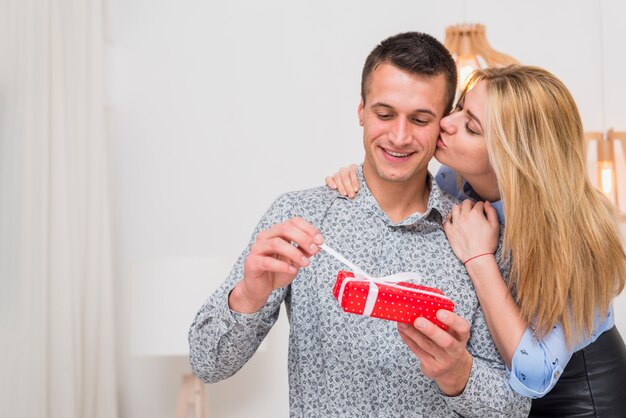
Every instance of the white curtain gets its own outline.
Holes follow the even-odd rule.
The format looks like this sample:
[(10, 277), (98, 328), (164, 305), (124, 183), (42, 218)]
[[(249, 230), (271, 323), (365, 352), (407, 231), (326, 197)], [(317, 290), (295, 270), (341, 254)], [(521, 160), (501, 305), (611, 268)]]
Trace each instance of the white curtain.
[(0, 416), (27, 418), (115, 418), (117, 414), (113, 329), (111, 248), (102, 71), (103, 42), (102, 0), (0, 0), (0, 349)]

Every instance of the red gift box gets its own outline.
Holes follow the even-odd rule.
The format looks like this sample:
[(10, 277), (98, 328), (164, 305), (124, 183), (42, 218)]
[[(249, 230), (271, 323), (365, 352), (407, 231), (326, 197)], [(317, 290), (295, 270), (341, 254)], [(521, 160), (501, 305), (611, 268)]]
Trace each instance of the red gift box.
[(396, 283), (366, 278), (356, 278), (352, 272), (342, 270), (338, 274), (333, 290), (333, 294), (340, 304), (341, 308), (346, 312), (352, 313), (412, 324), (418, 316), (426, 318), (441, 328), (447, 331), (448, 326), (438, 321), (435, 315), (438, 310), (443, 309), (453, 311), (455, 305), (444, 293), (437, 289), (419, 285), (403, 282)]

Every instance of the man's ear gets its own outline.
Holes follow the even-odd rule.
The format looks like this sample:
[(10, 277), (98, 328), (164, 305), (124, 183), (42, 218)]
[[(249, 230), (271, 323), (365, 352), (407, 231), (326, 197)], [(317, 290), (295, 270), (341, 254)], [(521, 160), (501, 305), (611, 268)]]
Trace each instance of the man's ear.
[(359, 125), (362, 126), (363, 126), (363, 112), (364, 104), (362, 99), (361, 99), (358, 107), (358, 111)]

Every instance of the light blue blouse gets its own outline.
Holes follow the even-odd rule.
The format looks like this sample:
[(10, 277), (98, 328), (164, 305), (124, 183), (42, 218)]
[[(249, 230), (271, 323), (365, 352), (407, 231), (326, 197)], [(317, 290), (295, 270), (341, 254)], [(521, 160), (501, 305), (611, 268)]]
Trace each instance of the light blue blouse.
[[(606, 318), (602, 318), (596, 313), (594, 330), (591, 337), (585, 339), (575, 346), (569, 349), (566, 344), (562, 324), (557, 324), (541, 341), (535, 338), (531, 329), (526, 329), (512, 359), (509, 381), (510, 386), (518, 393), (527, 397), (538, 398), (547, 394), (557, 382), (573, 353), (585, 347), (595, 341), (597, 337), (614, 326), (613, 309), (610, 305)], [(456, 174), (451, 168), (442, 166), (435, 177), (440, 188), (462, 200), (469, 199), (482, 200), (472, 189), (470, 183), (464, 182), (462, 190), (458, 190)], [(498, 214), (501, 223), (504, 227), (504, 210), (502, 201), (491, 202)]]

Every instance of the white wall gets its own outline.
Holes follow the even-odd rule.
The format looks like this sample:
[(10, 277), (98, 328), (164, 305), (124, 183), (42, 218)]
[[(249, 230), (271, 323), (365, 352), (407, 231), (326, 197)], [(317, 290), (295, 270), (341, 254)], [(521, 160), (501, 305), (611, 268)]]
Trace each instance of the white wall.
[[(485, 23), (491, 46), (526, 63), (544, 66), (563, 79), (572, 91), (580, 107), (587, 130), (626, 129), (626, 57), (623, 53), (626, 30), (621, 18), (626, 14), (626, 4), (618, 0), (440, 1), (312, 1), (108, 0), (110, 42), (108, 53), (110, 122), (117, 267), (117, 321), (121, 417), (173, 417), (180, 374), (188, 369), (185, 359), (140, 358), (129, 355), (129, 303), (128, 266), (131, 261), (148, 258), (213, 254), (235, 258), (243, 248), (261, 214), (280, 192), (316, 186), (339, 166), (362, 160), (361, 138), (356, 116), (361, 68), (366, 55), (382, 38), (402, 31), (417, 30), (430, 33), (442, 40), (445, 26), (465, 21)], [(283, 317), (271, 334), (267, 352), (258, 353), (235, 378), (208, 387), (211, 417), (276, 417), (288, 414), (286, 355), (287, 328)], [(626, 336), (626, 296), (621, 296), (616, 303), (618, 325)], [(598, 3), (604, 8), (601, 28)], [(602, 74), (608, 88), (602, 93)], [(600, 58), (605, 50), (604, 72)]]

